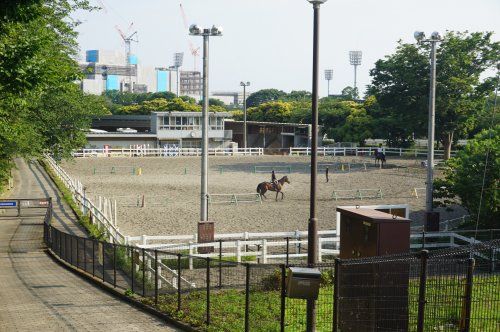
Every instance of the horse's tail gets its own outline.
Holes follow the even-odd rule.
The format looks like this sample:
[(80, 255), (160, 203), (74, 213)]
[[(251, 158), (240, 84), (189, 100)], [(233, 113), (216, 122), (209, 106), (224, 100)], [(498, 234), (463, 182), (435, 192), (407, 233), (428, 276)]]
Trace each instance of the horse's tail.
[(258, 184), (258, 185), (256, 190), (258, 194), (259, 193), (260, 195), (261, 191), (261, 184)]

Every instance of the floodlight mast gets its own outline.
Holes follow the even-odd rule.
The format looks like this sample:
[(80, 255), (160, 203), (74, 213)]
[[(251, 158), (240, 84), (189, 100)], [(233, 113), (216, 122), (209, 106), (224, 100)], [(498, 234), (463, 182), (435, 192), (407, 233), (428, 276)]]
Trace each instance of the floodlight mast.
[(174, 66), (176, 70), (177, 90), (177, 97), (181, 96), (180, 95), (180, 85), (179, 68), (182, 66), (183, 62), (183, 57), (184, 53), (178, 52), (180, 53), (174, 53)]
[(332, 80), (333, 76), (333, 70), (331, 69), (326, 69), (324, 73), (325, 74), (325, 78), (327, 81), (328, 86), (327, 91), (327, 96), (330, 96), (330, 81)]
[(361, 65), (362, 55), (362, 51), (350, 51), (349, 54), (350, 64), (354, 66), (354, 85), (353, 87), (356, 92), (357, 92), (357, 66)]
[(203, 36), (203, 80), (202, 109), (202, 151), (201, 174), (200, 214), (200, 223), (207, 222), (208, 220), (208, 139), (209, 109), (208, 78), (209, 80), (209, 36), (222, 36), (223, 29), (214, 25), (212, 28), (202, 28), (194, 23), (189, 29), (190, 35), (195, 36)]
[(433, 181), (434, 159), (434, 148), (435, 126), (435, 104), (436, 82), (436, 53), (437, 43), (442, 41), (442, 38), (438, 32), (433, 32), (430, 38), (426, 38), (424, 33), (420, 31), (415, 31), (414, 36), (418, 43), (430, 43), (431, 47), (430, 60), (430, 76), (429, 99), (428, 122), (428, 138), (427, 161), (426, 199), (426, 219), (425, 230), (433, 223), (436, 222), (435, 220), (439, 221), (439, 216), (434, 213), (433, 208)]
[(247, 148), (247, 116), (246, 97), (246, 87), (249, 86), (250, 86), (250, 82), (243, 82), (243, 81), (239, 83), (241, 84), (239, 85), (243, 87), (243, 101), (244, 121), (244, 125), (243, 142), (243, 146), (246, 150)]

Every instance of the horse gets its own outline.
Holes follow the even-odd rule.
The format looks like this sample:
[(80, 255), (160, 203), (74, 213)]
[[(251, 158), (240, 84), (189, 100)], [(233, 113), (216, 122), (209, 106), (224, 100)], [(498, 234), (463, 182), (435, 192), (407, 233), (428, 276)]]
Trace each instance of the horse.
[(276, 193), (276, 202), (278, 199), (278, 194), (281, 193), (282, 197), (282, 201), (284, 198), (284, 193), (281, 191), (284, 185), (284, 183), (286, 183), (290, 184), (290, 182), (287, 176), (283, 176), (282, 178), (277, 181), (277, 185), (271, 182), (263, 182), (258, 184), (257, 189), (257, 193), (259, 193), (261, 197), (267, 198), (264, 194), (268, 191), (275, 191)]
[(382, 169), (383, 167), (383, 166), (386, 162), (385, 154), (381, 152), (376, 152), (375, 155), (375, 164), (376, 166), (379, 162)]

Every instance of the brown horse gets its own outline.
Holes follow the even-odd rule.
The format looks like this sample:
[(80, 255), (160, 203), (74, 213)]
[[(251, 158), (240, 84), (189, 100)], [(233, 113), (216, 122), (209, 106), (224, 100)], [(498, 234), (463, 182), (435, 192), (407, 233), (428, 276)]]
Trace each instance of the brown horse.
[(268, 191), (275, 191), (276, 193), (276, 202), (278, 199), (278, 194), (281, 193), (282, 197), (282, 201), (284, 197), (284, 193), (281, 191), (283, 187), (284, 183), (286, 183), (290, 184), (290, 182), (287, 176), (283, 176), (282, 178), (277, 181), (277, 185), (271, 182), (264, 182), (260, 183), (257, 187), (257, 193), (259, 193), (261, 197), (267, 198), (264, 194)]

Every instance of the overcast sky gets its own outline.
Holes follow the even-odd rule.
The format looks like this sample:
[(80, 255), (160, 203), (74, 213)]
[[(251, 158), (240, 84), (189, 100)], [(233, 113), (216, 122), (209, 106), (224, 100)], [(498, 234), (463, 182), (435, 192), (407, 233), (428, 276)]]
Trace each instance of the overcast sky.
[[(78, 40), (82, 51), (89, 49), (124, 50), (124, 44), (115, 28), (115, 24), (125, 30), (133, 21), (133, 29), (138, 30), (139, 42), (132, 45), (132, 51), (143, 65), (162, 66), (172, 65), (173, 52), (184, 52), (184, 70), (192, 70), (194, 62), (189, 50), (189, 39), (196, 47), (201, 46), (201, 38), (189, 36), (184, 26), (179, 5), (183, 4), (189, 24), (197, 23), (203, 26), (218, 25), (224, 27), (224, 36), (211, 38), (210, 49), (210, 91), (237, 90), (241, 80), (250, 81), (252, 91), (264, 88), (276, 88), (287, 91), (296, 90), (311, 90), (312, 46), (312, 6), (305, 0), (91, 0), (91, 3), (103, 7), (102, 11), (74, 14), (84, 22), (78, 29), (80, 33)], [(369, 72), (375, 61), (393, 52), (399, 39), (413, 43), (413, 31), (422, 30), (429, 34), (435, 30), (442, 32), (446, 30), (495, 31), (494, 39), (499, 41), (500, 25), (500, 0), (330, 0), (321, 7), (320, 95), (327, 95), (327, 85), (323, 75), (324, 69), (334, 69), (331, 93), (338, 93), (353, 82), (353, 68), (349, 65), (348, 50), (361, 50), (363, 54), (362, 64), (358, 69), (358, 86), (362, 92), (370, 81)], [(201, 56), (196, 67), (201, 68)]]

